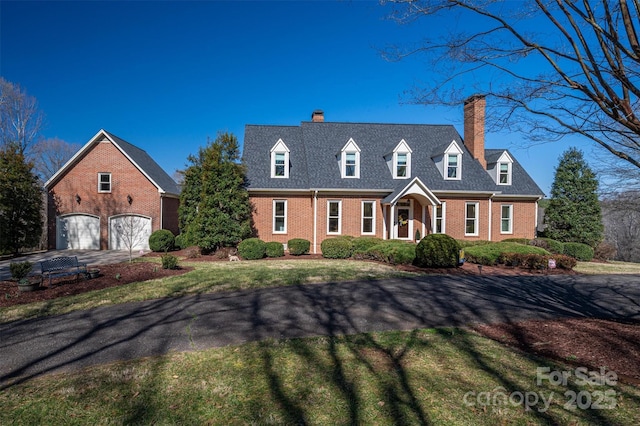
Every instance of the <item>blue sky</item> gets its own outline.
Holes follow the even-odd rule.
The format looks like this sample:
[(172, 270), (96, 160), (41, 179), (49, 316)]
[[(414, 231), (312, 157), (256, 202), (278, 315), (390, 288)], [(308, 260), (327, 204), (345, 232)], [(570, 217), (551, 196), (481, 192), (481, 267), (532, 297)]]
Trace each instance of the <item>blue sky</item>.
[[(411, 105), (403, 93), (416, 84), (429, 80), (429, 67), (418, 58), (387, 63), (379, 51), (392, 44), (412, 43), (424, 38), (430, 30), (419, 25), (401, 26), (385, 18), (389, 10), (374, 1), (188, 2), (2, 1), (0, 5), (0, 76), (19, 85), (36, 98), (47, 119), (42, 135), (84, 145), (101, 127), (146, 150), (170, 174), (185, 167), (188, 158), (221, 130), (235, 134), (242, 145), (245, 124), (296, 125), (309, 119), (313, 109), (324, 109), (326, 121), (453, 124), (462, 135), (462, 107), (448, 108)], [(569, 146), (568, 142), (531, 146), (519, 135), (487, 135), (486, 148), (509, 148), (548, 196), (559, 156)]]

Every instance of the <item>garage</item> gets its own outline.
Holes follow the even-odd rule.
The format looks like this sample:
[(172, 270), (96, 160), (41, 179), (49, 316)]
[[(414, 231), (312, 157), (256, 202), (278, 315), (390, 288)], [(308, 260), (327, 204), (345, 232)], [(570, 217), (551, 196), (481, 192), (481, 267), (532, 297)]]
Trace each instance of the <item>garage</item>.
[(109, 249), (114, 250), (149, 250), (148, 240), (152, 232), (152, 225), (150, 217), (138, 215), (118, 215), (109, 218)]
[(84, 214), (70, 214), (72, 215), (58, 216), (56, 219), (56, 249), (81, 249), (96, 250), (100, 249), (100, 219), (96, 216)]

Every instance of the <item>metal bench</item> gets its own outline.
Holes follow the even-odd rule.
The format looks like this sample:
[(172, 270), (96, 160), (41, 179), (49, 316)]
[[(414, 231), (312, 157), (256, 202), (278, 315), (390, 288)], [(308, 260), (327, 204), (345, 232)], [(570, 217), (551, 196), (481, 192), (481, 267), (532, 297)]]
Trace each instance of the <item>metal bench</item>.
[(86, 268), (86, 264), (79, 264), (76, 256), (67, 256), (65, 257), (58, 257), (42, 261), (40, 263), (43, 279), (47, 277), (49, 278), (49, 287), (51, 287), (52, 279), (53, 278), (76, 275), (76, 283), (81, 275), (86, 278), (87, 269)]

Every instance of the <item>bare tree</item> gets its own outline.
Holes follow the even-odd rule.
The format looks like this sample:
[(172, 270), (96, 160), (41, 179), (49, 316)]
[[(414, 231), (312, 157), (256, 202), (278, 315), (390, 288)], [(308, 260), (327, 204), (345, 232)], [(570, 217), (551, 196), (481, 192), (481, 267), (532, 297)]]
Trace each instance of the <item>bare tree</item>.
[(40, 140), (34, 145), (30, 151), (30, 156), (34, 162), (34, 167), (40, 178), (45, 181), (55, 174), (81, 147), (79, 144), (72, 144), (58, 138), (49, 138)]
[(416, 103), (458, 105), (471, 93), (482, 93), (493, 98), (487, 110), (488, 129), (494, 131), (506, 130), (523, 132), (534, 142), (553, 141), (567, 135), (579, 134), (595, 142), (624, 163), (640, 169), (640, 18), (640, 1), (536, 0), (509, 2), (486, 0), (382, 0), (382, 3), (393, 3), (392, 17), (402, 23), (417, 21), (424, 24), (426, 40), (413, 46), (391, 47), (384, 54), (393, 61), (417, 54), (425, 54), (438, 76), (431, 86), (416, 88), (410, 92), (412, 101)]
[(629, 192), (615, 194), (607, 198), (601, 202), (604, 227), (605, 227), (605, 240), (615, 246), (617, 250), (617, 260), (636, 262), (640, 262), (640, 192), (636, 191), (627, 191)]
[(14, 144), (18, 147), (21, 154), (25, 154), (27, 150), (38, 137), (43, 121), (43, 115), (39, 110), (37, 104), (37, 100), (21, 89), (19, 85), (11, 83), (0, 77), (0, 148), (5, 147), (10, 144)]
[(118, 220), (116, 224), (112, 229), (114, 229), (116, 234), (117, 245), (126, 249), (129, 254), (129, 261), (132, 262), (134, 250), (139, 250), (147, 246), (150, 233), (148, 218), (143, 217), (135, 214), (127, 214), (111, 219), (114, 220)]

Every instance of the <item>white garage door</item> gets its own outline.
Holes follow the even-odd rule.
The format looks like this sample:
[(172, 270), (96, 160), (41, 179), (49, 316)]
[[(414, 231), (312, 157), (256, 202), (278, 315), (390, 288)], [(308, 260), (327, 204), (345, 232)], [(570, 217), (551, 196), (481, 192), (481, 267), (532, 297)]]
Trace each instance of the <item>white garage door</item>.
[(57, 227), (56, 246), (57, 249), (89, 249), (96, 250), (100, 249), (100, 222), (99, 217), (81, 214), (61, 216), (56, 218)]
[(149, 250), (148, 240), (152, 231), (151, 218), (137, 215), (122, 215), (109, 218), (109, 248), (112, 250), (142, 250), (140, 249)]

